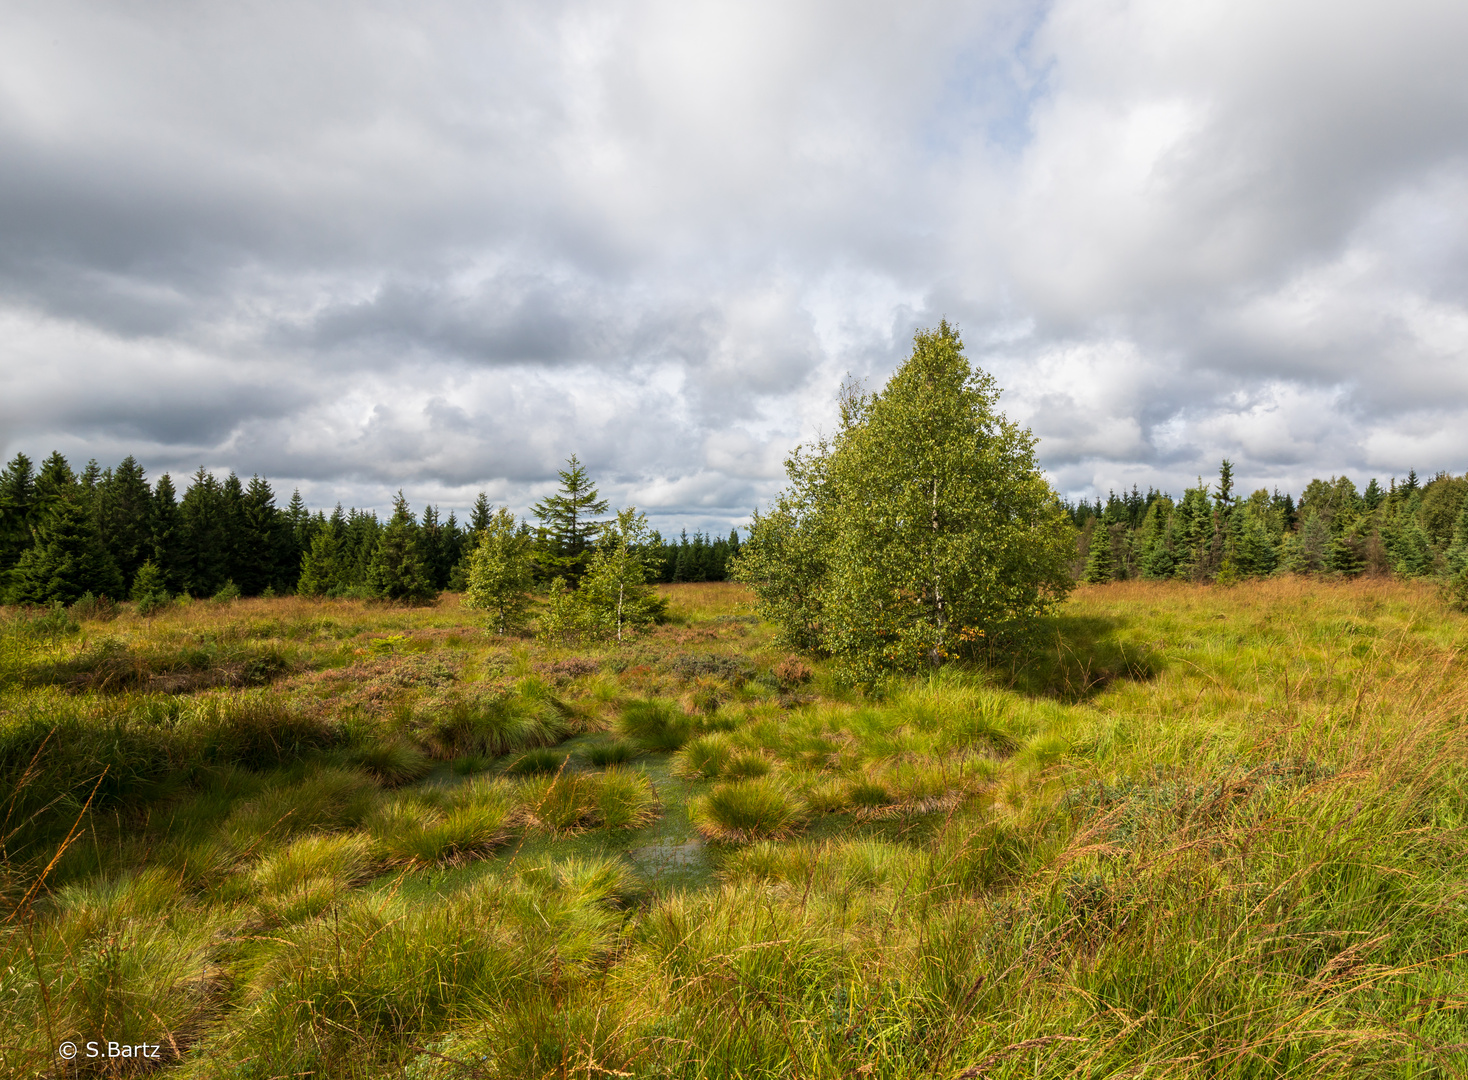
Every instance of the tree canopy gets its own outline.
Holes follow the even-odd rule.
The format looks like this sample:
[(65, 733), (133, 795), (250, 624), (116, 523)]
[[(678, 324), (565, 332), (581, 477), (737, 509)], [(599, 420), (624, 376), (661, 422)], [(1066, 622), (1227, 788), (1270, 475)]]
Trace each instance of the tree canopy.
[(985, 642), (1012, 640), (1068, 594), (1075, 540), (1067, 514), (1035, 462), (1033, 436), (997, 412), (998, 391), (991, 377), (970, 365), (957, 332), (946, 323), (915, 335), (913, 353), (878, 394), (849, 387), (843, 392), (840, 429), (832, 440), (793, 455), (787, 466), (791, 484), (766, 514), (756, 516), (737, 574), (753, 588), (763, 613), (779, 624), (790, 643), (831, 652), (850, 676), (866, 683), (891, 670), (909, 671), (973, 651)]

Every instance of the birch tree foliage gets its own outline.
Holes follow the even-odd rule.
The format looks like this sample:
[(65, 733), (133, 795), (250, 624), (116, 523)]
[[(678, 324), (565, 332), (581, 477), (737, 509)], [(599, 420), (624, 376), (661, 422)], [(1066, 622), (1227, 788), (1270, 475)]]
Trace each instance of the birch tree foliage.
[(506, 506), (491, 514), (486, 514), (484, 527), (478, 531), (476, 545), (469, 555), (466, 578), (467, 586), (461, 602), (466, 607), (487, 611), (493, 632), (501, 635), (518, 631), (525, 626), (533, 578), (530, 535), (517, 528), (516, 519)]
[(603, 526), (599, 543), (592, 555), (584, 578), (576, 594), (585, 628), (591, 636), (621, 640), (629, 631), (656, 621), (663, 613), (663, 603), (648, 583), (651, 534), (646, 516), (629, 507), (618, 512), (616, 518)]
[(754, 512), (749, 529), (750, 538), (732, 568), (735, 578), (753, 588), (762, 616), (776, 625), (783, 642), (798, 649), (819, 651), (823, 641), (823, 603), (834, 514), (828, 473), (832, 447), (823, 438), (809, 448), (797, 447), (784, 462), (790, 486), (779, 494), (767, 512)]
[[(842, 397), (842, 429), (805, 472), (791, 469), (792, 486), (753, 530), (739, 572), (753, 587), (763, 613), (780, 621), (789, 641), (801, 633), (838, 659), (849, 677), (868, 683), (888, 671), (908, 671), (974, 652), (987, 642), (1012, 641), (1067, 595), (1071, 585), (1067, 564), (1074, 555), (1074, 530), (1034, 458), (1034, 437), (996, 411), (998, 391), (991, 377), (968, 363), (958, 333), (945, 323), (915, 336), (913, 353), (879, 394), (867, 395), (849, 390)], [(792, 580), (806, 586), (811, 598), (799, 605), (780, 599), (781, 588)]]

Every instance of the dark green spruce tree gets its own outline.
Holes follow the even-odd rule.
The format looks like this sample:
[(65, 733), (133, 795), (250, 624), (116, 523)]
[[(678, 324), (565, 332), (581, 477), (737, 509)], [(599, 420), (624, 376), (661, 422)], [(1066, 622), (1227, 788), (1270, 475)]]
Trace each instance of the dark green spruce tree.
[(130, 454), (116, 469), (105, 473), (95, 492), (94, 511), (98, 533), (123, 575), (125, 588), (130, 593), (133, 581), (141, 566), (153, 556), (154, 500), (142, 467)]
[(77, 497), (53, 504), (38, 529), (36, 544), (25, 552), (15, 570), (13, 592), (17, 602), (41, 604), (57, 601), (69, 605), (86, 594), (120, 600), (125, 596), (122, 574), (97, 535), (90, 515), (84, 506), (79, 492)]
[(231, 570), (229, 530), (233, 524), (222, 486), (202, 465), (194, 476), (179, 505), (180, 533), (174, 571), (180, 588), (196, 597), (212, 596), (230, 579)]
[(608, 502), (600, 497), (585, 468), (574, 453), (567, 461), (567, 469), (557, 471), (561, 482), (560, 491), (535, 504), (532, 510), (541, 523), (540, 541), (536, 554), (544, 575), (549, 578), (565, 577), (574, 582), (581, 578), (595, 540), (603, 523), (596, 516), (607, 512)]
[(4, 602), (9, 594), (10, 574), (22, 555), (33, 543), (33, 515), (36, 492), (36, 479), (31, 461), (24, 453), (18, 453), (0, 475), (0, 602)]
[(1096, 522), (1091, 533), (1085, 567), (1082, 577), (1084, 581), (1090, 584), (1104, 584), (1113, 580), (1115, 568), (1110, 532), (1103, 519), (1095, 519)]
[(232, 576), (242, 593), (247, 596), (259, 595), (267, 589), (284, 590), (288, 574), (285, 563), (290, 548), (289, 525), (275, 505), (274, 493), (269, 483), (256, 475), (251, 478), (239, 501), (240, 527), (235, 552)]
[(403, 494), (400, 490), (394, 501), (394, 514), (379, 536), (370, 566), (367, 584), (379, 597), (401, 603), (417, 604), (431, 602), (437, 594), (430, 577), (430, 571), (423, 554), (419, 528)]
[(164, 586), (169, 592), (179, 592), (185, 589), (179, 570), (183, 532), (182, 520), (176, 492), (170, 475), (164, 472), (156, 482), (153, 491), (151, 550), (150, 556), (162, 575)]

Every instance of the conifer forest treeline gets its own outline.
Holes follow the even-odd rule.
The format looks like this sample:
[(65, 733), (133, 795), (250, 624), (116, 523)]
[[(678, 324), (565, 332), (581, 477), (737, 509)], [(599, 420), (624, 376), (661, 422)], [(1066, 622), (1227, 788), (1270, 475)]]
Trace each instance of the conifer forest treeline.
[(1235, 492), (1232, 465), (1225, 459), (1216, 482), (1187, 488), (1179, 501), (1156, 490), (1126, 494), (1067, 507), (1080, 534), (1074, 571), (1079, 579), (1093, 583), (1136, 578), (1228, 581), (1283, 572), (1311, 574), (1426, 576), (1438, 574), (1462, 575), (1468, 568), (1468, 479), (1441, 471), (1424, 484), (1413, 470), (1403, 482), (1392, 478), (1385, 487), (1374, 477), (1360, 490), (1348, 476), (1312, 480), (1299, 497), (1260, 489), (1243, 498)]
[[(392, 515), (384, 521), (373, 511), (337, 507), (330, 513), (308, 511), (298, 491), (281, 507), (270, 482), (257, 476), (246, 481), (232, 473), (222, 481), (201, 466), (181, 491), (167, 472), (151, 483), (134, 456), (107, 470), (92, 460), (78, 475), (60, 453), (53, 453), (38, 467), (22, 452), (0, 474), (0, 603), (73, 603), (87, 594), (116, 600), (175, 595), (191, 596), (301, 594), (422, 599), (444, 589), (462, 590), (475, 537), (490, 525), (495, 510), (482, 492), (465, 522), (430, 505), (416, 515), (399, 492)], [(583, 570), (604, 523), (596, 518), (608, 509), (574, 456), (560, 492), (535, 506), (536, 521), (520, 521), (516, 528), (530, 550), (535, 579), (544, 584), (560, 576), (574, 582)], [(652, 532), (642, 553), (650, 581), (722, 581), (740, 543), (736, 530), (725, 539), (685, 533), (673, 540)]]
[[(418, 594), (461, 589), (474, 537), (488, 526), (495, 511), (482, 492), (465, 522), (430, 505), (416, 515), (400, 493), (387, 520), (368, 510), (308, 511), (298, 491), (281, 507), (270, 483), (261, 477), (220, 479), (201, 467), (181, 491), (167, 472), (151, 484), (134, 456), (107, 470), (92, 460), (78, 475), (60, 453), (53, 453), (38, 467), (22, 452), (0, 472), (0, 603), (72, 603), (87, 593), (121, 600), (148, 594), (207, 596), (299, 593), (359, 598), (403, 595), (405, 573)], [(1131, 579), (1235, 580), (1278, 573), (1421, 576), (1462, 573), (1468, 569), (1468, 477), (1440, 472), (1423, 484), (1414, 471), (1406, 479), (1357, 485), (1346, 476), (1312, 480), (1299, 496), (1261, 489), (1243, 497), (1235, 491), (1231, 463), (1225, 461), (1215, 482), (1200, 481), (1177, 498), (1152, 488), (1066, 506), (1078, 540), (1071, 570), (1075, 579), (1091, 583)], [(535, 520), (520, 520), (517, 531), (531, 550), (536, 581), (543, 585), (560, 576), (575, 581), (597, 539), (607, 508), (574, 456), (559, 493), (535, 505)], [(652, 533), (644, 556), (650, 581), (725, 581), (742, 544), (736, 529), (726, 538)]]

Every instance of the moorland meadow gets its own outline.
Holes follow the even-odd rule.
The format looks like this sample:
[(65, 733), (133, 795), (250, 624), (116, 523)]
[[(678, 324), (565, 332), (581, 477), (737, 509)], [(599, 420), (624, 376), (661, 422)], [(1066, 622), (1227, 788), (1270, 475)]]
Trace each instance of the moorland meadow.
[[(661, 585), (667, 620), (613, 641), (568, 645), (494, 632), (452, 593), (417, 608), (356, 599), (266, 598), (6, 611), (0, 623), (0, 752), (5, 796), (0, 983), (0, 1053), (7, 1075), (123, 1075), (157, 1069), (173, 1077), (613, 1077), (1456, 1076), (1468, 1065), (1468, 914), (1465, 648), (1468, 623), (1432, 582), (1284, 576), (1232, 585), (1131, 581), (1077, 588), (1021, 653), (853, 689), (824, 660), (782, 648), (740, 584)], [(107, 1058), (108, 1041), (143, 1052)]]

